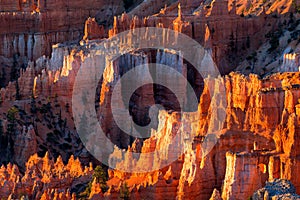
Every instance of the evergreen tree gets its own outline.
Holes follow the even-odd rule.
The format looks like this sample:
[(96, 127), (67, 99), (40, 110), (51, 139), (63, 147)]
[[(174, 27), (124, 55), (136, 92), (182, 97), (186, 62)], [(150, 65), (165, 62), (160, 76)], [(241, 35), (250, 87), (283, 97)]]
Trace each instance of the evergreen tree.
[(1, 118), (0, 121), (0, 139), (4, 133), (3, 130), (3, 126)]
[(20, 100), (21, 98), (20, 94), (20, 90), (18, 80), (17, 78), (15, 85), (16, 87), (16, 100)]
[(18, 112), (18, 109), (14, 106), (12, 107), (8, 110), (7, 116), (8, 122), (7, 132), (10, 133), (8, 134), (14, 133), (16, 124), (16, 116)]
[(97, 166), (94, 171), (92, 178), (92, 179), (88, 184), (85, 190), (80, 196), (86, 198), (88, 198), (90, 194), (92, 185), (92, 183), (96, 178), (96, 183), (99, 183), (102, 191), (104, 193), (106, 192), (108, 188), (107, 185), (108, 175), (106, 171), (100, 166)]
[(31, 105), (30, 109), (31, 113), (35, 114), (37, 111), (36, 103), (34, 95), (32, 93), (31, 100), (30, 107)]
[(130, 199), (130, 195), (129, 188), (126, 182), (123, 184), (122, 185), (120, 189), (120, 198), (125, 200), (129, 200)]
[(85, 112), (84, 112), (82, 116), (80, 118), (79, 126), (77, 131), (78, 133), (79, 135), (80, 133), (81, 139), (85, 144), (88, 140), (88, 134), (89, 132), (87, 128), (89, 123), (88, 120), (88, 119)]
[(103, 193), (105, 193), (106, 192), (108, 188), (106, 183), (108, 179), (108, 175), (106, 171), (100, 166), (97, 166), (94, 171), (93, 178), (93, 180), (96, 179), (96, 182), (100, 184), (100, 187)]

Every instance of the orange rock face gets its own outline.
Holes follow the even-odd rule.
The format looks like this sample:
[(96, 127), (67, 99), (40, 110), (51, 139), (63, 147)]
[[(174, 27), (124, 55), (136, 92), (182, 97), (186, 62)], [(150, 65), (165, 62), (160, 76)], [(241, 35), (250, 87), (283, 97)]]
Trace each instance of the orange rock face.
[[(300, 93), (298, 87), (300, 73), (294, 73), (278, 74), (262, 80), (254, 75), (247, 77), (236, 73), (232, 73), (224, 78), (206, 80), (197, 112), (186, 115), (183, 119), (189, 122), (196, 137), (193, 144), (187, 144), (186, 149), (183, 156), (168, 167), (150, 173), (140, 174), (131, 174), (111, 170), (108, 184), (110, 188), (105, 195), (109, 198), (117, 198), (120, 185), (123, 181), (127, 182), (130, 189), (132, 198), (176, 198), (187, 199), (199, 198), (203, 199), (218, 198), (218, 194), (215, 189), (219, 190), (223, 199), (231, 198), (238, 199), (248, 198), (254, 191), (263, 186), (266, 180), (277, 178), (283, 178), (290, 179), (299, 191), (299, 180), (291, 174), (297, 173), (297, 159), (299, 146), (297, 142), (299, 121), (299, 103)], [(71, 157), (68, 164), (64, 165), (60, 157), (55, 162), (46, 156), (42, 159), (35, 156), (30, 158), (26, 166), (25, 175), (20, 180), (23, 185), (19, 186), (18, 176), (22, 177), (16, 167), (2, 168), (3, 174), (7, 183), (2, 186), (2, 193), (4, 197), (11, 194), (3, 191), (9, 191), (13, 188), (18, 188), (16, 193), (25, 191), (28, 195), (39, 195), (43, 198), (49, 199), (65, 194), (67, 199), (72, 197), (68, 194), (67, 190), (62, 194), (58, 191), (45, 190), (38, 183), (46, 183), (54, 188), (63, 181), (64, 188), (69, 188), (72, 178), (78, 178), (80, 182), (88, 171), (82, 169), (79, 161)], [(211, 104), (215, 101), (211, 93), (211, 88), (215, 88), (225, 88), (227, 104), (222, 108), (226, 110), (226, 121), (219, 135), (220, 139), (217, 144), (207, 156), (203, 159), (201, 149), (203, 143), (201, 137), (206, 135), (210, 125), (208, 121), (215, 115)], [(142, 146), (138, 148), (143, 152), (149, 152), (167, 145), (171, 141), (167, 139), (180, 126), (181, 121), (176, 112), (171, 113), (161, 112), (161, 119), (165, 118), (167, 129), (161, 129), (161, 137), (152, 137), (144, 141)], [(71, 56), (73, 60), (71, 67), (64, 65), (55, 82), (55, 77), (50, 79), (50, 73), (42, 75), (50, 81), (43, 82), (50, 90), (36, 89), (36, 96), (47, 94), (55, 84), (60, 84), (64, 87), (71, 87), (65, 85), (72, 83), (72, 70), (76, 75), (76, 66), (80, 66), (80, 53), (75, 53)], [(150, 166), (159, 162), (153, 158), (141, 158), (134, 160), (128, 156), (120, 166), (124, 164), (142, 166), (146, 164)], [(103, 195), (95, 182), (91, 189), (91, 198), (97, 199)], [(103, 82), (103, 88), (111, 78), (108, 73)], [(163, 156), (167, 157), (171, 155), (172, 149)], [(64, 82), (64, 78), (70, 78), (70, 81)], [(140, 145), (137, 141), (133, 149)], [(246, 177), (261, 177), (251, 179)], [(28, 84), (24, 81), (24, 88)], [(36, 193), (30, 193), (33, 189)]]
[[(190, 147), (193, 153), (185, 151), (184, 156), (169, 167), (161, 170), (157, 180), (157, 173), (137, 174), (123, 174), (117, 171), (110, 173), (111, 180), (107, 183), (112, 187), (111, 191), (118, 190), (119, 182), (126, 180), (129, 184), (132, 191), (131, 196), (145, 198), (153, 193), (152, 198), (165, 199), (160, 195), (163, 187), (170, 188), (163, 194), (171, 198), (185, 198), (190, 199), (197, 198), (206, 199), (219, 197), (216, 191), (212, 196), (214, 188), (221, 190), (223, 199), (244, 199), (249, 197), (258, 189), (264, 186), (265, 182), (274, 178), (282, 178), (291, 180), (299, 192), (299, 179), (291, 175), (297, 172), (297, 149), (299, 145), (296, 141), (298, 123), (295, 109), (299, 102), (292, 99), (299, 99), (299, 89), (296, 89), (298, 73), (278, 75), (272, 76), (268, 79), (261, 80), (254, 76), (246, 77), (242, 75), (233, 73), (226, 77), (224, 83), (226, 87), (228, 103), (226, 111), (226, 121), (223, 129), (220, 133), (218, 143), (204, 159), (198, 150), (203, 144), (199, 140), (194, 140), (194, 144)], [(166, 141), (161, 143), (153, 137), (145, 141), (142, 149), (151, 147), (152, 151), (160, 145), (167, 145)], [(154, 160), (145, 160), (141, 157), (136, 160), (129, 158), (119, 165), (132, 162), (136, 165), (140, 163), (158, 163)], [(207, 122), (212, 115), (208, 114), (203, 120), (196, 120), (196, 127), (205, 127)], [(208, 104), (208, 109), (203, 106), (199, 107), (198, 113), (204, 112), (201, 116), (212, 108)], [(178, 117), (169, 122), (175, 127), (181, 124)], [(201, 102), (209, 102), (208, 97), (205, 93), (205, 86)], [(267, 108), (272, 107), (272, 113), (277, 113), (280, 117), (273, 116)], [(150, 190), (140, 188), (146, 185), (153, 185)], [(204, 129), (196, 128), (197, 134), (201, 135)], [(162, 134), (168, 137), (167, 129), (162, 129)], [(278, 99), (276, 106), (269, 103), (274, 102), (273, 98)], [(286, 110), (290, 110), (290, 114), (284, 118)], [(284, 85), (288, 78), (290, 87)], [(270, 98), (273, 100), (259, 100), (263, 98)], [(152, 140), (156, 141), (154, 145), (150, 145)], [(286, 118), (286, 122), (277, 119), (282, 119)], [(278, 135), (279, 132), (287, 136)], [(275, 118), (265, 119), (270, 116)], [(111, 193), (112, 199), (115, 194)], [(281, 94), (281, 98), (276, 97)]]
[(57, 159), (55, 163), (53, 159), (50, 159), (47, 152), (43, 158), (38, 157), (36, 154), (30, 157), (26, 164), (26, 169), (24, 175), (20, 173), (17, 166), (9, 164), (6, 167), (2, 165), (0, 172), (0, 194), (1, 198), (17, 198), (24, 195), (31, 199), (76, 199), (74, 195), (70, 193), (70, 189), (77, 184), (87, 182), (91, 177), (92, 169), (87, 168), (84, 170), (78, 158), (75, 161), (73, 156), (65, 166), (60, 156)]
[[(143, 51), (137, 50), (124, 55), (112, 62), (108, 62), (95, 94), (97, 114), (102, 128), (115, 145), (109, 158), (119, 170), (109, 169), (108, 191), (104, 194), (99, 183), (92, 181), (89, 195), (89, 199), (118, 199), (122, 184), (126, 183), (132, 199), (247, 199), (267, 182), (277, 178), (289, 179), (300, 193), (300, 179), (294, 174), (299, 174), (300, 132), (299, 126), (300, 120), (300, 72), (276, 74), (261, 79), (256, 75), (245, 76), (235, 72), (223, 77), (201, 79), (190, 70), (184, 60), (170, 51)], [(76, 199), (76, 195), (71, 193), (71, 189), (76, 190), (78, 185), (87, 185), (93, 172), (92, 167), (83, 168), (79, 158), (84, 161), (91, 157), (80, 142), (74, 126), (71, 101), (75, 79), (78, 71), (87, 58), (93, 58), (94, 46), (107, 36), (112, 37), (126, 30), (141, 27), (159, 27), (170, 28), (193, 38), (204, 45), (203, 57), (212, 55), (222, 74), (228, 74), (236, 67), (238, 57), (245, 52), (255, 50), (265, 39), (265, 33), (278, 28), (278, 21), (287, 17), (266, 15), (264, 8), (254, 11), (249, 6), (249, 1), (228, 1), (215, 0), (207, 6), (204, 1), (192, 1), (188, 0), (166, 7), (158, 14), (143, 18), (132, 15), (152, 10), (146, 6), (156, 1), (146, 1), (130, 13), (114, 18), (112, 29), (106, 31), (96, 18), (84, 19), (90, 15), (97, 18), (104, 13), (97, 9), (105, 5), (118, 14), (123, 8), (115, 2), (97, 1), (82, 2), (34, 1), (13, 2), (3, 1), (3, 5), (0, 16), (6, 24), (0, 31), (0, 54), (11, 58), (16, 52), (20, 57), (32, 59), (27, 68), (20, 71), (20, 77), (15, 82), (10, 82), (0, 92), (4, 128), (8, 129), (13, 121), (16, 129), (10, 136), (6, 129), (0, 139), (7, 152), (3, 153), (2, 162), (7, 162), (8, 158), (15, 163), (0, 167), (0, 198), (19, 198), (23, 193), (31, 199)], [(154, 60), (160, 64), (171, 66), (190, 80), (199, 93), (199, 105), (193, 112), (179, 112), (180, 108), (171, 92), (159, 86), (147, 85), (136, 90), (129, 99), (123, 98), (116, 99), (120, 105), (130, 101), (130, 114), (134, 121), (142, 125), (149, 123), (148, 112), (151, 105), (160, 103), (166, 107), (168, 111), (159, 111), (157, 127), (144, 134), (150, 134), (146, 139), (137, 139), (124, 133), (114, 120), (111, 108), (113, 90), (122, 75), (140, 65), (149, 63)], [(280, 14), (292, 9), (292, 1), (272, 2), (266, 13), (273, 13), (275, 8)], [(285, 54), (284, 65), (293, 69), (299, 64), (297, 54)], [(52, 45), (53, 43), (81, 39), (80, 45)], [(141, 81), (151, 73), (145, 71), (142, 75), (135, 72), (133, 82)], [(14, 105), (18, 110), (14, 120), (8, 118), (7, 111)], [(148, 173), (125, 172), (121, 169), (135, 168), (140, 169), (150, 169)], [(171, 163), (165, 164), (177, 149), (182, 149), (182, 154), (178, 156)], [(17, 61), (1, 58), (1, 63), (8, 63), (13, 66)], [(45, 152), (46, 148), (52, 150), (41, 159), (36, 153)], [(205, 67), (215, 66), (210, 60), (205, 60)], [(159, 150), (163, 151), (148, 157), (144, 154)], [(240, 16), (256, 12), (260, 15), (244, 17)], [(173, 139), (180, 131), (181, 135), (174, 143)], [(177, 85), (186, 87), (185, 83), (177, 81)], [(187, 92), (183, 89), (180, 94), (185, 97)], [(121, 121), (125, 123), (129, 120), (124, 116)], [(125, 82), (120, 84), (124, 88), (128, 88)], [(74, 151), (76, 156), (70, 156), (70, 151)], [(27, 19), (26, 27), (21, 19)], [(134, 157), (132, 152), (142, 154)], [(85, 20), (84, 33), (81, 31)], [(57, 159), (49, 159), (55, 154)], [(158, 79), (167, 79), (159, 75)], [(125, 89), (123, 94), (131, 92)], [(28, 27), (32, 32), (26, 32)], [(68, 157), (68, 163), (63, 162)], [(209, 148), (212, 143), (217, 144)]]
[[(21, 56), (25, 56), (31, 60), (35, 60), (41, 56), (44, 55), (50, 56), (52, 44), (61, 43), (67, 41), (79, 40), (82, 35), (82, 31), (84, 27), (84, 23), (87, 18), (93, 16), (100, 20), (112, 18), (113, 15), (122, 13), (124, 10), (123, 6), (117, 1), (96, 1), (92, 0), (88, 1), (76, 1), (71, 3), (45, 0), (46, 1), (7, 1), (1, 2), (0, 14), (0, 21), (5, 22), (0, 30), (0, 55), (7, 57), (12, 57), (13, 54), (20, 53)], [(113, 13), (109, 14), (105, 9), (111, 9)], [(25, 19), (27, 23), (23, 23)]]
[[(110, 189), (105, 195), (109, 198), (117, 198), (120, 185), (123, 181), (127, 182), (130, 189), (132, 198), (168, 198), (191, 199), (196, 198), (209, 199), (216, 189), (220, 191), (222, 198), (244, 199), (249, 197), (254, 191), (263, 186), (265, 181), (275, 177), (291, 179), (298, 190), (299, 180), (290, 174), (297, 173), (296, 162), (290, 161), (296, 159), (299, 145), (297, 144), (298, 108), (299, 91), (297, 87), (299, 83), (299, 73), (275, 75), (263, 80), (254, 75), (247, 77), (233, 73), (224, 78), (207, 80), (204, 87), (197, 112), (185, 118), (190, 124), (199, 140), (195, 139), (193, 144), (187, 144), (186, 149), (183, 156), (168, 167), (161, 170), (143, 174), (130, 174), (117, 171), (111, 171), (108, 183)], [(45, 199), (51, 199), (61, 193), (42, 189), (38, 182), (46, 183), (53, 187), (63, 181), (63, 185), (68, 188), (73, 177), (85, 177), (78, 161), (71, 157), (69, 162), (65, 167), (59, 157), (55, 163), (46, 156), (42, 159), (34, 157), (29, 160), (24, 176), (21, 180), (29, 186), (14, 186), (19, 173), (13, 168), (4, 170), (3, 174), (14, 172), (8, 179), (13, 181), (3, 185), (3, 195), (10, 195), (5, 192), (13, 187), (20, 188), (16, 191), (33, 191), (25, 188), (34, 188), (38, 195)], [(216, 86), (225, 88), (227, 104), (222, 108), (226, 110), (226, 119), (223, 130), (219, 134), (219, 141), (212, 151), (204, 158), (201, 155), (202, 142), (201, 137), (206, 135), (210, 125), (208, 121), (214, 116), (211, 105), (214, 101), (210, 89)], [(52, 76), (50, 72), (44, 74), (36, 80), (36, 95), (54, 94), (51, 88), (55, 89), (55, 84), (60, 84), (65, 88), (71, 88), (73, 70), (76, 75), (76, 66), (80, 66), (80, 53), (74, 53), (70, 58), (72, 65), (68, 66), (65, 60), (61, 72), (56, 76)], [(170, 144), (167, 136), (172, 136), (173, 132), (181, 123), (176, 112), (170, 114), (161, 112), (161, 118), (166, 118), (168, 128), (161, 130), (162, 137), (152, 137), (144, 141), (140, 152), (149, 152)], [(152, 165), (159, 162), (153, 158), (140, 158), (134, 161), (129, 157), (118, 165)], [(90, 197), (96, 199), (103, 195), (94, 182)], [(114, 78), (107, 72), (101, 87), (107, 87), (107, 83)], [(110, 89), (103, 90), (103, 104)], [(115, 64), (114, 73), (121, 69)], [(36, 166), (43, 171), (42, 175), (36, 170)], [(214, 192), (213, 198), (218, 198), (218, 193)], [(171, 153), (172, 149), (164, 155), (168, 157)], [(250, 179), (246, 177), (260, 177), (260, 179)], [(46, 81), (40, 81), (41, 85), (38, 80), (44, 77)], [(53, 172), (58, 177), (53, 179)], [(231, 150), (234, 154), (226, 153)], [(53, 164), (55, 171), (51, 171)], [(70, 197), (66, 190), (66, 196)], [(51, 173), (47, 173), (50, 169)]]
[(101, 38), (105, 36), (104, 27), (102, 26), (98, 26), (97, 22), (96, 22), (95, 18), (88, 18), (85, 23), (85, 34), (83, 38), (84, 40), (88, 40), (97, 39)]
[[(238, 12), (234, 12), (236, 5), (231, 6), (230, 2), (226, 1), (214, 1), (209, 5), (203, 5), (203, 2), (194, 1), (192, 2), (185, 2), (167, 7), (159, 14), (141, 18), (127, 14), (114, 18), (113, 28), (107, 31), (110, 38), (111, 37), (126, 30), (141, 27), (157, 27), (170, 28), (185, 34), (198, 41), (200, 44), (205, 45), (205, 35), (207, 25), (211, 34), (211, 41), (212, 55), (222, 75), (227, 74), (237, 67), (239, 61), (235, 58), (240, 57), (242, 58), (245, 53), (253, 51), (257, 49), (265, 39), (264, 37), (265, 33), (271, 31), (270, 26), (278, 27), (278, 22), (271, 15), (267, 15), (263, 12), (258, 13), (257, 16), (245, 17), (241, 17)], [(143, 8), (135, 8), (139, 9), (143, 10)], [(141, 17), (145, 15), (137, 15)], [(86, 35), (89, 34), (87, 30)], [(92, 36), (94, 33), (90, 32)], [(137, 10), (133, 12), (138, 12)]]

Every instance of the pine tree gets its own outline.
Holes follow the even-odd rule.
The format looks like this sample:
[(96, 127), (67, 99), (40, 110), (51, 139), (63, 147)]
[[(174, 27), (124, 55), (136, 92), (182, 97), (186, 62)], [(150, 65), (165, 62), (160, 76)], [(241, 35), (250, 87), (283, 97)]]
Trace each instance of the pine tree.
[(120, 189), (120, 198), (125, 200), (129, 200), (130, 199), (130, 195), (129, 188), (126, 182), (123, 184), (122, 185)]
[(79, 195), (82, 197), (88, 198), (90, 194), (92, 185), (92, 183), (96, 178), (96, 183), (99, 183), (102, 191), (104, 194), (107, 191), (108, 187), (106, 181), (107, 183), (108, 177), (107, 173), (101, 166), (97, 166), (94, 171), (92, 178), (92, 179), (88, 184), (84, 192)]
[(21, 98), (20, 94), (20, 90), (18, 80), (17, 78), (15, 85), (16, 89), (16, 100), (20, 100)]
[(107, 190), (108, 189), (107, 184), (108, 177), (107, 173), (101, 166), (97, 166), (94, 171), (93, 178), (93, 180), (96, 179), (96, 182), (100, 184), (100, 187), (103, 193), (105, 193)]
[(88, 126), (88, 119), (85, 112), (84, 112), (80, 119), (79, 126), (77, 131), (80, 136), (82, 141), (84, 142), (82, 143), (86, 143), (88, 140), (88, 136), (89, 132), (87, 128)]
[(1, 118), (0, 121), (0, 139), (4, 133), (3, 130), (3, 126)]
[(31, 105), (30, 109), (31, 113), (35, 114), (37, 111), (35, 98), (33, 94), (32, 93), (31, 100), (30, 107)]
[(14, 133), (16, 124), (16, 116), (18, 112), (18, 109), (14, 106), (12, 107), (8, 110), (7, 116), (8, 122), (7, 132), (10, 134)]

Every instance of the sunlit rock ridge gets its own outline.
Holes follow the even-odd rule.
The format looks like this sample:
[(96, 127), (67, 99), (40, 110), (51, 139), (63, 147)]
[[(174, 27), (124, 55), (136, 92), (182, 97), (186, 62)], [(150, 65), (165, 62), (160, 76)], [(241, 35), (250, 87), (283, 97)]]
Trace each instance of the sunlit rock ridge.
[[(0, 199), (119, 199), (247, 199), (251, 197), (261, 199), (270, 194), (269, 185), (288, 185), (288, 191), (282, 195), (297, 196), (300, 192), (299, 166), (300, 142), (300, 129), (299, 14), (300, 2), (296, 0), (266, 1), (220, 0), (151, 1), (133, 2), (131, 7), (118, 1), (84, 1), (65, 2), (41, 1), (0, 2), (0, 17), (5, 24), (0, 31), (0, 77), (1, 81), (0, 102), (0, 161), (2, 165), (0, 172)], [(96, 166), (101, 164), (86, 148), (77, 133), (88, 127), (84, 119), (80, 127), (75, 127), (72, 97), (77, 74), (83, 65), (97, 62), (95, 55), (103, 53), (98, 48), (102, 42), (125, 31), (141, 27), (169, 28), (193, 38), (204, 47), (197, 56), (203, 60), (202, 65), (208, 67), (218, 67), (221, 76), (202, 77), (190, 63), (170, 50), (148, 50), (134, 49), (111, 62), (107, 62), (96, 91), (91, 91), (94, 95), (93, 103), (102, 129), (114, 145), (110, 150), (109, 158), (119, 170), (101, 165), (107, 173), (106, 189), (94, 176)], [(141, 65), (153, 62), (169, 66), (186, 77), (197, 97), (198, 105), (193, 111), (182, 111), (175, 95), (167, 88), (156, 85), (146, 85), (136, 90), (129, 99), (118, 99), (118, 103), (130, 102), (129, 113), (136, 124), (144, 126), (150, 122), (149, 109), (153, 104), (161, 104), (165, 109), (156, 112), (157, 124), (145, 134), (147, 138), (139, 139), (125, 133), (116, 123), (111, 109), (113, 89), (118, 81), (129, 71)], [(170, 164), (158, 169), (154, 166), (162, 166), (173, 154), (177, 144), (182, 150), (183, 154)], [(125, 172), (121, 169), (131, 168), (154, 169), (143, 173)], [(150, 71), (143, 74), (135, 73), (134, 81), (138, 82), (151, 75)], [(214, 147), (205, 153), (206, 137), (217, 143)], [(162, 155), (151, 157), (142, 154), (165, 149)], [(174, 147), (172, 138), (179, 132), (181, 136)], [(178, 88), (186, 88), (186, 82), (177, 81)], [(185, 98), (187, 90), (183, 89), (180, 94)], [(121, 81), (121, 87), (126, 88), (128, 83)], [(225, 120), (217, 121), (218, 115), (222, 115)], [(125, 125), (130, 119), (120, 118)], [(212, 127), (217, 127), (211, 138)], [(95, 137), (87, 138), (93, 144)], [(142, 155), (134, 158), (132, 152)], [(124, 191), (124, 183), (128, 191)], [(167, 79), (162, 76), (156, 78)]]

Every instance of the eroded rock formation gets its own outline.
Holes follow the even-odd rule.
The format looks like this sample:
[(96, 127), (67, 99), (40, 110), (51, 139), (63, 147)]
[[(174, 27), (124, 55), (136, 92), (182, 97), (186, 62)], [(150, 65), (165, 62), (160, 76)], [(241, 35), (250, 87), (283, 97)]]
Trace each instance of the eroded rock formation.
[(26, 163), (26, 169), (23, 175), (21, 174), (17, 166), (9, 164), (1, 167), (0, 172), (1, 181), (0, 196), (2, 198), (7, 198), (11, 199), (20, 198), (24, 196), (30, 199), (76, 199), (74, 194), (69, 193), (76, 185), (88, 182), (93, 172), (92, 166), (83, 168), (79, 160), (71, 156), (67, 164), (64, 164), (60, 156), (56, 160), (50, 159), (47, 152), (43, 158), (38, 157), (37, 154), (31, 156)]
[(279, 199), (299, 199), (300, 197), (299, 195), (295, 194), (295, 188), (291, 182), (287, 180), (281, 179), (275, 179), (274, 181), (268, 182), (264, 188), (260, 189), (253, 194), (252, 199), (256, 200), (265, 199), (271, 198), (276, 200)]
[[(105, 70), (98, 84), (96, 91), (91, 91), (101, 126), (114, 145), (108, 158), (117, 169), (109, 169), (108, 191), (104, 193), (96, 181), (91, 182), (90, 199), (117, 199), (121, 187), (126, 181), (132, 199), (247, 199), (267, 181), (272, 181), (276, 178), (289, 179), (295, 186), (296, 192), (300, 193), (300, 179), (293, 174), (299, 174), (299, 147), (300, 100), (299, 73), (274, 74), (263, 79), (253, 74), (247, 76), (237, 73), (231, 73), (223, 77), (207, 77), (203, 80), (177, 53), (169, 50), (147, 50), (133, 49), (112, 62), (105, 61)], [(93, 60), (95, 55), (103, 53), (97, 47), (107, 36), (112, 37), (123, 31), (140, 27), (159, 27), (170, 28), (194, 38), (204, 46), (198, 56), (204, 59), (202, 65), (208, 68), (214, 67), (214, 59), (222, 74), (227, 74), (235, 68), (239, 62), (236, 58), (243, 56), (260, 46), (265, 40), (265, 33), (279, 28), (281, 21), (288, 19), (285, 15), (266, 15), (273, 12), (284, 13), (293, 9), (292, 1), (271, 2), (269, 9), (253, 4), (249, 1), (235, 1), (231, 4), (226, 1), (215, 0), (209, 3), (202, 1), (181, 1), (167, 6), (158, 14), (143, 18), (131, 15), (146, 11), (147, 1), (130, 13), (114, 18), (112, 29), (106, 30), (97, 20), (106, 10), (97, 12), (96, 8), (105, 5), (113, 10), (113, 14), (122, 10), (121, 6), (112, 2), (84, 2), (86, 6), (77, 11), (83, 1), (77, 1), (73, 3), (44, 1), (3, 2), (4, 7), (0, 17), (6, 20), (9, 29), (1, 30), (0, 50), (1, 62), (5, 68), (13, 67), (19, 74), (0, 91), (2, 117), (0, 122), (4, 131), (1, 135), (1, 162), (12, 162), (18, 165), (7, 164), (0, 169), (0, 198), (19, 198), (20, 193), (34, 199), (74, 199), (77, 197), (69, 190), (81, 184), (86, 185), (91, 179), (92, 167), (83, 169), (80, 160), (86, 164), (93, 159), (80, 141), (72, 117), (72, 94), (77, 73), (82, 65), (95, 63), (100, 60)], [(129, 83), (121, 82), (122, 91), (116, 101), (123, 109), (129, 101), (128, 111), (133, 122), (139, 125), (147, 125), (150, 120), (149, 113), (153, 104), (162, 104), (167, 110), (156, 111), (157, 120), (152, 129), (142, 133), (149, 136), (141, 140), (126, 134), (116, 123), (111, 109), (113, 88), (128, 71), (133, 71), (133, 84), (149, 79), (167, 79), (159, 68), (155, 77), (150, 70), (140, 73), (136, 69), (141, 65), (153, 62), (170, 66), (189, 80), (199, 99), (198, 107), (192, 112), (181, 112), (179, 102), (188, 102), (186, 82), (169, 82), (181, 88), (180, 99), (176, 98), (169, 89), (154, 85), (147, 85), (137, 89), (128, 97)], [(296, 71), (299, 60), (297, 54), (285, 54), (281, 71)], [(51, 45), (58, 42), (74, 40), (80, 38), (84, 39), (78, 44), (69, 44)], [(130, 119), (120, 114), (122, 122), (134, 128)], [(27, 25), (33, 32), (27, 33), (21, 18), (29, 19)], [(149, 172), (125, 172), (129, 168), (142, 170), (147, 168)], [(160, 151), (159, 155), (145, 156), (147, 152)], [(88, 18), (85, 24), (84, 38), (82, 29), (85, 19), (89, 15), (97, 18)], [(259, 16), (239, 16), (255, 13)], [(182, 155), (175, 154), (178, 149), (182, 150)], [(30, 157), (34, 153), (45, 155), (42, 159), (36, 154)], [(167, 160), (174, 157), (173, 162), (166, 164)], [(68, 21), (57, 22), (62, 17)], [(176, 135), (180, 135), (177, 140), (173, 140)], [(95, 138), (90, 137), (92, 145)], [(142, 153), (137, 156), (131, 153)]]
[[(194, 144), (190, 147), (196, 154), (190, 154), (186, 151), (181, 161), (180, 159), (168, 169), (160, 170), (161, 174), (158, 179), (156, 174), (151, 173), (138, 175), (132, 174), (128, 179), (128, 174), (120, 176), (120, 173), (111, 173), (111, 187), (116, 187), (120, 184), (115, 183), (117, 180), (122, 181), (126, 180), (129, 183), (134, 180), (134, 184), (130, 185), (132, 189), (132, 195), (136, 195), (134, 188), (144, 186), (146, 181), (149, 180), (147, 184), (152, 185), (155, 194), (160, 193), (161, 189), (161, 184), (164, 183), (164, 187), (170, 187), (168, 195), (189, 199), (199, 197), (203, 199), (209, 199), (214, 189), (222, 189), (222, 199), (244, 199), (250, 197), (254, 191), (263, 186), (267, 180), (273, 180), (273, 178), (286, 178), (290, 180), (295, 184), (297, 191), (299, 182), (296, 177), (290, 175), (296, 173), (297, 169), (297, 145), (295, 138), (298, 137), (295, 127), (299, 123), (295, 121), (295, 109), (298, 103), (297, 101), (289, 103), (291, 99), (299, 99), (299, 90), (295, 88), (298, 83), (297, 80), (290, 82), (290, 87), (287, 87), (284, 80), (289, 76), (288, 74), (272, 76), (269, 80), (260, 80), (255, 76), (247, 77), (237, 74), (232, 74), (225, 79), (228, 102), (225, 125), (219, 136), (220, 138), (217, 144), (211, 152), (203, 159), (201, 155), (201, 150), (202, 142), (194, 139)], [(278, 99), (276, 106), (272, 107), (273, 115), (278, 111), (279, 116), (271, 119), (265, 118), (270, 116), (267, 109), (270, 101), (263, 101), (264, 98), (274, 98), (277, 94), (282, 96), (283, 100)], [(280, 138), (284, 140), (285, 137), (279, 136), (276, 133), (281, 126), (281, 130), (286, 130), (289, 140), (284, 142), (277, 140)], [(150, 163), (141, 157), (135, 161), (129, 157), (123, 161), (129, 164), (131, 159), (137, 166), (139, 162)], [(196, 120), (195, 126), (191, 125), (191, 127), (204, 126), (201, 122), (205, 124), (209, 120), (210, 114), (204, 121)], [(180, 126), (180, 121), (175, 121), (181, 118), (173, 118), (174, 122), (168, 122), (176, 126)], [(146, 191), (139, 189), (141, 197), (145, 197), (150, 194)], [(152, 139), (144, 141), (143, 149), (145, 148)], [(185, 174), (185, 170), (188, 170), (183, 166), (190, 166), (192, 170)], [(177, 173), (178, 165), (182, 170), (179, 176)], [(199, 128), (195, 128), (197, 135), (201, 135)], [(293, 122), (285, 122), (280, 120), (285, 119), (285, 115), (288, 121), (293, 120)], [(282, 152), (281, 147), (284, 144), (286, 153)], [(156, 142), (155, 149), (159, 143), (163, 146), (168, 144)], [(286, 116), (286, 110), (290, 110), (289, 118)], [(259, 117), (254, 118), (250, 117), (259, 113)], [(205, 111), (201, 106), (197, 112)], [(175, 194), (174, 188), (174, 184), (178, 186)], [(242, 80), (246, 81), (244, 86), (241, 84)], [(293, 73), (294, 77), (299, 76), (299, 74)], [(204, 94), (201, 98), (210, 97)], [(255, 99), (251, 105), (251, 98)], [(204, 102), (210, 102), (207, 98)], [(295, 161), (292, 165), (291, 159)], [(170, 135), (163, 131), (163, 134)], [(256, 90), (252, 90), (249, 88), (255, 88)], [(278, 84), (275, 90), (275, 84)], [(194, 159), (190, 158), (194, 155)], [(151, 180), (148, 176), (152, 176)], [(167, 177), (167, 181), (163, 179)], [(183, 184), (179, 183), (183, 180)]]

